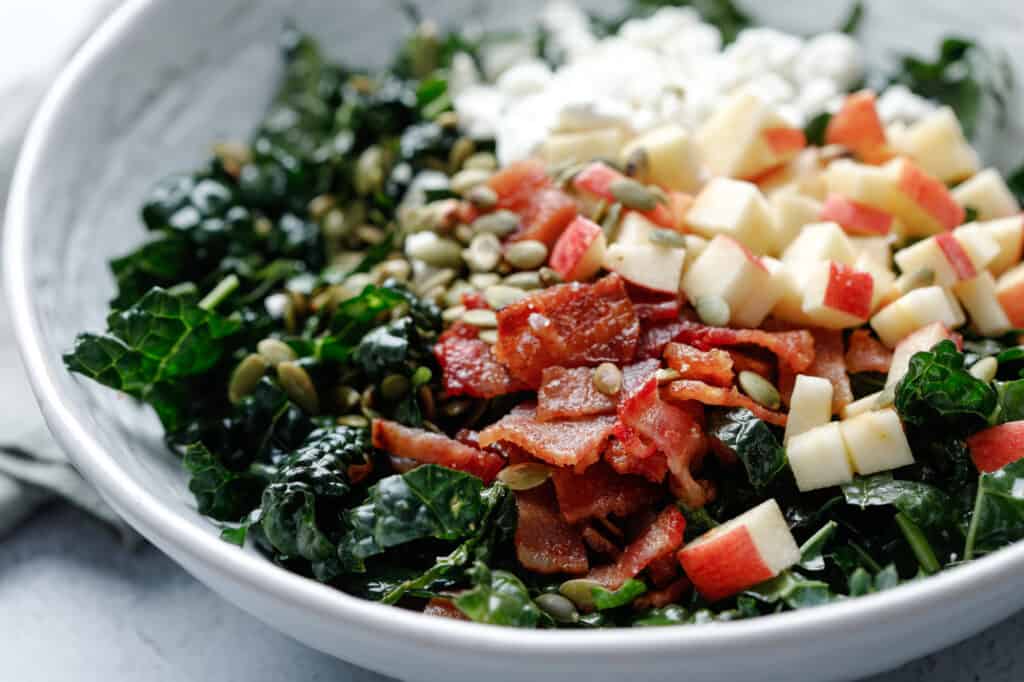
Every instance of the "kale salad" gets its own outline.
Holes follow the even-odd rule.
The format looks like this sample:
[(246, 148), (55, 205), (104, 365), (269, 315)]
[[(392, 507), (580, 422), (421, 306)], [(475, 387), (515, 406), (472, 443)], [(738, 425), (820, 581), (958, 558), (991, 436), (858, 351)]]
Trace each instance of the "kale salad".
[(313, 37), (290, 28), (283, 32), (284, 75), (269, 110), (250, 140), (218, 142), (204, 166), (157, 181), (141, 207), (147, 240), (110, 264), (117, 287), (104, 333), (82, 333), (64, 359), (69, 369), (152, 407), (187, 471), (198, 510), (221, 526), (224, 541), (255, 548), (281, 567), (359, 597), (444, 617), (525, 628), (631, 627), (728, 621), (833, 603), (924, 578), (1024, 539), (1024, 170), (1005, 176), (985, 165), (970, 143), (979, 129), (1004, 124), (1013, 82), (1000, 56), (965, 38), (946, 38), (934, 57), (903, 56), (885, 73), (868, 72), (856, 34), (864, 9), (855, 5), (839, 29), (806, 38), (759, 26), (729, 1), (635, 0), (622, 17), (592, 16), (565, 2), (548, 7), (536, 28), (516, 33), (445, 30), (405, 6), (412, 30), (387, 69), (373, 71), (330, 61)]

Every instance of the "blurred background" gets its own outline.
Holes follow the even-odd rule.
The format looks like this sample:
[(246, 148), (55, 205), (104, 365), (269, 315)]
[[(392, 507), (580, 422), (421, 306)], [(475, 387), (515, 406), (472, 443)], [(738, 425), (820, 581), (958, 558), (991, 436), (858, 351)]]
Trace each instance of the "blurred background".
[[(193, 680), (332, 680), (362, 682), (385, 680), (298, 645), (220, 599), (119, 522), (72, 471), (49, 440), (19, 364), (4, 303), (0, 300), (0, 459), (0, 639), (1, 680), (24, 682), (60, 680), (146, 680), (150, 682)], [(63, 64), (93, 27), (119, 3), (115, 0), (0, 0), (0, 199), (4, 198), (23, 133), (42, 95)], [(957, 646), (873, 679), (869, 682), (981, 680), (996, 682), (1024, 679), (1024, 655), (1018, 644), (1024, 636), (1024, 615), (1020, 615)], [(1024, 10), (1021, 0), (990, 0), (985, 3), (1010, 21), (999, 27), (984, 26), (970, 16), (971, 7), (958, 0), (934, 3), (937, 13), (922, 20), (1019, 49)], [(821, 18), (793, 16), (791, 29), (821, 26)], [(866, 30), (902, 31), (904, 27), (875, 27), (868, 17)], [(1016, 50), (1017, 73), (1024, 72), (1024, 60)], [(756, 14), (757, 2), (740, 2)]]

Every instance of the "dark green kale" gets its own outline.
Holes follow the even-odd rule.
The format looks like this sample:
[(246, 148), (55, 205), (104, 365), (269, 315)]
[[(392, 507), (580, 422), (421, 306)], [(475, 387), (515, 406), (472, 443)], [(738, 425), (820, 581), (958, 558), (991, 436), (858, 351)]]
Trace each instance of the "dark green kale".
[(746, 409), (741, 408), (714, 415), (708, 432), (734, 452), (743, 464), (752, 485), (758, 490), (765, 489), (786, 466), (786, 458), (785, 451), (770, 426)]
[(921, 482), (895, 479), (888, 472), (866, 477), (858, 477), (851, 481), (840, 486), (847, 503), (864, 509), (870, 506), (892, 506), (909, 517), (918, 525), (929, 528), (943, 529), (955, 525), (956, 521), (953, 515), (953, 504), (948, 495), (938, 488)]
[(1024, 420), (1024, 378), (1013, 381), (1003, 382), (995, 382), (994, 386), (998, 397), (998, 408), (996, 412), (994, 422), (998, 424), (1014, 421)]
[(779, 576), (745, 591), (744, 595), (752, 597), (760, 602), (770, 605), (784, 604), (791, 609), (799, 609), (823, 605), (835, 600), (828, 584), (821, 581), (808, 579), (794, 570), (788, 570), (782, 572)]
[(455, 606), (474, 622), (535, 629), (542, 620), (543, 614), (539, 607), (533, 602), (527, 589), (520, 579), (511, 573), (501, 570), (492, 570), (482, 563), (477, 563), (469, 572), (473, 587), (457, 595), (454, 600)]
[(911, 359), (908, 371), (897, 387), (895, 405), (903, 422), (918, 426), (924, 426), (932, 423), (955, 424), (966, 429), (984, 425), (997, 407), (996, 391), (988, 384), (974, 377), (964, 368), (965, 358), (952, 341), (943, 340), (930, 351), (917, 353)]
[(200, 442), (187, 447), (183, 462), (191, 476), (189, 488), (197, 500), (199, 512), (220, 521), (235, 522), (240, 521), (258, 506), (263, 489), (267, 482), (266, 478), (250, 471), (235, 472), (229, 469)]
[(828, 125), (832, 118), (833, 114), (826, 112), (822, 112), (811, 118), (804, 127), (804, 133), (808, 145), (821, 146), (825, 146), (825, 135)]
[(860, 566), (853, 572), (848, 581), (848, 594), (852, 597), (860, 596), (893, 588), (899, 584), (900, 578), (895, 566), (891, 564), (878, 570), (873, 575)]
[(1018, 460), (994, 472), (980, 474), (976, 499), (963, 555), (967, 561), (977, 555), (991, 552), (1024, 538), (1024, 499), (1020, 492), (1024, 487), (1024, 460)]

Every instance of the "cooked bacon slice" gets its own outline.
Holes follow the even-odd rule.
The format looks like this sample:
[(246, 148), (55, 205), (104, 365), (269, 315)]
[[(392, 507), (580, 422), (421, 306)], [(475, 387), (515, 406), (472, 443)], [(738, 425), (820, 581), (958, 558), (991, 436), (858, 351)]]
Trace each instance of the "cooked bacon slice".
[(422, 613), (427, 615), (444, 617), (459, 620), (469, 621), (468, 617), (460, 611), (450, 599), (436, 597), (429, 600)]
[(490, 398), (527, 389), (526, 385), (510, 375), (507, 368), (496, 360), (491, 345), (477, 338), (478, 330), (465, 323), (458, 322), (443, 334), (432, 350), (442, 370), (442, 381), (446, 394), (450, 396), (465, 395), (478, 398)]
[(628, 516), (653, 505), (662, 495), (661, 488), (637, 476), (627, 476), (616, 474), (606, 463), (598, 462), (579, 474), (565, 468), (556, 469), (551, 473), (561, 515), (570, 523), (575, 523), (586, 519), (611, 515)]
[(636, 576), (654, 561), (675, 551), (682, 545), (686, 522), (682, 514), (673, 504), (663, 510), (653, 522), (632, 542), (626, 548), (618, 560), (613, 564), (595, 568), (588, 577), (613, 590), (617, 589), (628, 580)]
[(372, 423), (372, 443), (374, 447), (397, 457), (416, 461), (422, 464), (436, 464), (468, 473), (480, 478), (486, 483), (492, 482), (505, 463), (505, 459), (495, 453), (482, 450), (452, 439), (446, 436), (421, 429), (408, 427), (393, 421), (375, 418)]
[(728, 352), (717, 349), (703, 351), (688, 345), (679, 343), (669, 343), (665, 350), (664, 356), (669, 366), (679, 372), (683, 378), (703, 381), (712, 385), (725, 386), (731, 385), (733, 381), (733, 360)]
[(693, 322), (684, 322), (681, 330), (673, 340), (689, 344), (703, 350), (710, 350), (714, 348), (749, 345), (759, 346), (768, 350), (779, 358), (780, 366), (786, 366), (795, 373), (802, 373), (814, 362), (815, 350), (814, 337), (807, 330), (801, 330), (770, 332), (757, 329), (736, 329), (706, 326)]
[(551, 485), (546, 484), (529, 490), (516, 492), (518, 519), (514, 540), (518, 560), (528, 570), (544, 574), (585, 574), (589, 568), (586, 550), (580, 531), (565, 520), (559, 512)]
[[(833, 412), (838, 414), (844, 406), (853, 401), (853, 395), (845, 360), (842, 332), (838, 330), (815, 329), (811, 331), (814, 340), (815, 354), (814, 361), (801, 373), (826, 379), (833, 385)], [(792, 373), (780, 368), (779, 379), (779, 392), (788, 400), (792, 393), (796, 375)]]
[[(611, 442), (604, 452), (604, 459), (617, 473), (625, 475), (631, 474), (641, 476), (655, 483), (659, 483), (663, 481), (668, 471), (668, 466), (666, 458), (663, 454), (657, 452), (656, 446), (652, 443), (644, 443), (636, 433), (621, 423), (616, 424), (614, 433), (616, 437)], [(626, 438), (636, 438), (632, 447), (621, 439), (623, 433)]]
[(874, 338), (867, 329), (856, 329), (848, 339), (848, 346), (845, 357), (847, 371), (851, 374), (866, 372), (888, 373), (894, 354), (878, 340)]
[(671, 320), (678, 320), (681, 308), (679, 301), (674, 299), (665, 301), (638, 302), (633, 296), (635, 312), (641, 324)]
[(582, 536), (585, 543), (590, 549), (596, 552), (610, 557), (616, 559), (621, 555), (621, 551), (618, 546), (609, 539), (592, 525), (588, 524), (582, 531)]
[(645, 593), (634, 600), (633, 607), (637, 609), (662, 608), (671, 604), (678, 603), (692, 588), (692, 583), (684, 576), (672, 582), (663, 588)]
[(667, 455), (680, 454), (689, 457), (691, 453), (700, 450), (703, 437), (699, 421), (691, 414), (677, 406), (661, 401), (657, 379), (652, 376), (644, 385), (620, 405), (618, 412), (619, 420), (646, 440), (654, 443), (658, 450)]
[(681, 568), (679, 563), (674, 555), (670, 555), (661, 557), (651, 562), (647, 569), (648, 574), (652, 582), (655, 586), (660, 588), (665, 586), (674, 581), (679, 575)]
[(519, 210), (521, 217), (521, 225), (519, 230), (509, 236), (509, 241), (532, 240), (541, 241), (551, 249), (562, 233), (575, 218), (579, 210), (576, 201), (564, 192), (554, 188), (541, 188), (531, 195), (525, 205)]
[(633, 361), (639, 332), (639, 323), (620, 276), (612, 274), (592, 284), (572, 283), (549, 288), (510, 305), (498, 312), (498, 341), (495, 347), (496, 358), (509, 368), (511, 374), (535, 388), (540, 386), (543, 368), (554, 366), (571, 367), (596, 364), (606, 361), (622, 365)]
[(733, 363), (733, 370), (736, 375), (744, 371), (751, 371), (773, 382), (776, 378), (776, 370), (778, 363), (775, 356), (762, 348), (748, 347), (742, 349), (732, 348), (726, 349)]
[(555, 367), (545, 368), (542, 374), (542, 383), (538, 393), (537, 417), (544, 421), (562, 418), (576, 418), (600, 414), (613, 414), (621, 397), (630, 393), (656, 372), (660, 365), (655, 359), (622, 367), (622, 387), (618, 396), (607, 396), (596, 389), (593, 382), (593, 369), (587, 367), (571, 368)]
[(515, 444), (534, 457), (559, 467), (576, 467), (582, 470), (598, 460), (614, 427), (615, 416), (600, 416), (576, 420), (539, 421), (535, 405), (521, 405), (497, 422), (482, 430), (479, 435), (479, 443), (485, 447), (502, 440)]
[(786, 415), (763, 407), (735, 389), (712, 386), (701, 382), (690, 380), (678, 380), (670, 383), (664, 390), (665, 396), (674, 401), (688, 401), (692, 400), (708, 405), (727, 407), (740, 407), (748, 409), (760, 419), (779, 426), (785, 426), (787, 419)]
[(519, 212), (525, 209), (534, 193), (552, 185), (551, 180), (542, 161), (534, 159), (528, 159), (511, 164), (492, 175), (488, 181), (488, 185), (493, 189), (498, 196), (496, 208)]
[(675, 340), (687, 326), (687, 321), (677, 320), (658, 321), (642, 325), (637, 345), (636, 359), (645, 360), (651, 358), (661, 358), (667, 345)]

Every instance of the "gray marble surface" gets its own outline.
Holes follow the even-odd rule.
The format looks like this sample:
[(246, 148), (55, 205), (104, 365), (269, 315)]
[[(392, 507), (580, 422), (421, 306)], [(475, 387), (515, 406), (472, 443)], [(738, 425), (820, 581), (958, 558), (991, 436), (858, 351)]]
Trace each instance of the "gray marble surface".
[[(0, 543), (0, 682), (104, 681), (195, 682), (242, 680), (249, 682), (293, 681), (384, 682), (382, 677), (352, 667), (296, 643), (219, 598), (150, 545), (128, 546), (115, 533), (69, 506), (55, 503)], [(10, 74), (43, 64), (33, 78), (46, 77), (63, 49), (50, 49), (75, 16), (85, 16), (83, 6), (109, 4), (113, 0), (0, 0), (0, 54), (15, 56), (0, 61), (0, 90), (6, 97), (0, 123), (0, 157), (6, 157), (15, 145), (10, 118), (31, 107), (31, 96), (12, 98)], [(1024, 638), (1024, 612), (963, 643), (892, 672), (871, 678), (870, 682), (948, 682), (968, 680), (999, 682), (1024, 679), (1024, 655), (1018, 643)], [(39, 419), (12, 351), (8, 323), (0, 305), (0, 415), (7, 424)], [(1020, 0), (994, 0), (985, 3), (1005, 9), (1010, 17), (1024, 15)], [(50, 62), (23, 59), (24, 51), (45, 46)], [(1004, 37), (1019, 41), (1021, 21), (1015, 26), (992, 27)], [(938, 9), (962, 11), (962, 0), (935, 1)], [(0, 196), (9, 166), (0, 158)], [(28, 16), (32, 25), (13, 21)]]

